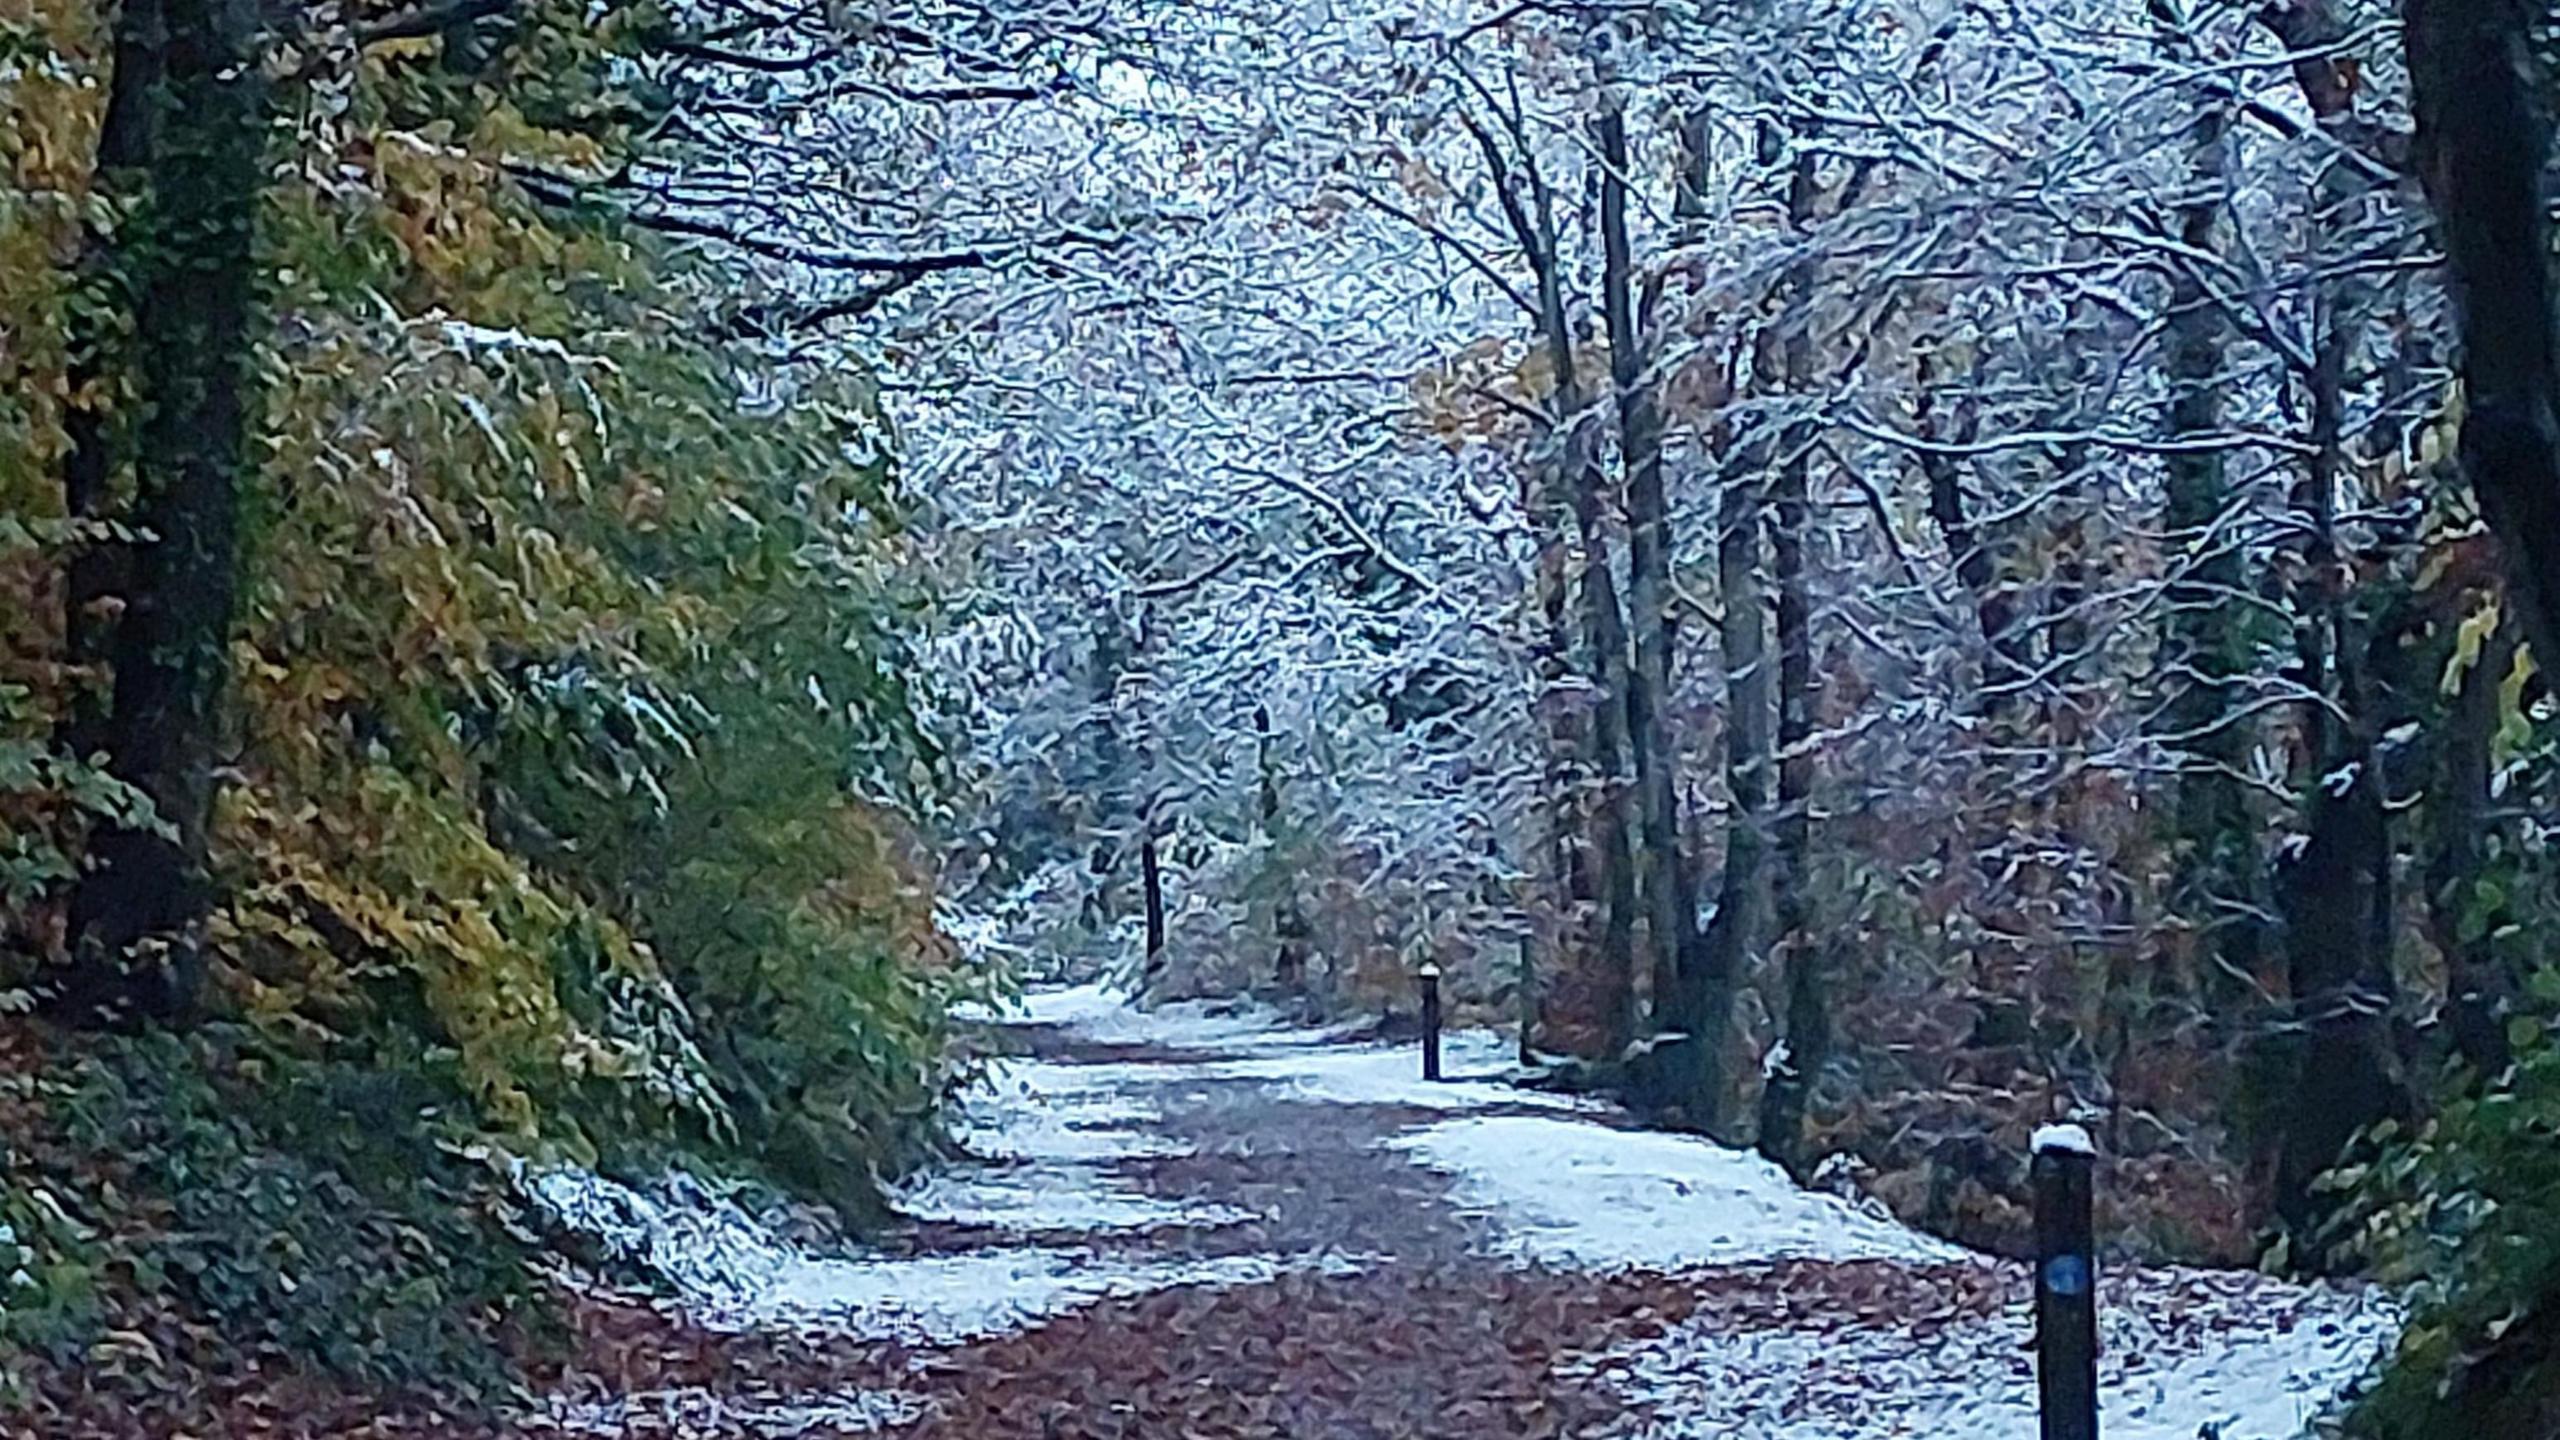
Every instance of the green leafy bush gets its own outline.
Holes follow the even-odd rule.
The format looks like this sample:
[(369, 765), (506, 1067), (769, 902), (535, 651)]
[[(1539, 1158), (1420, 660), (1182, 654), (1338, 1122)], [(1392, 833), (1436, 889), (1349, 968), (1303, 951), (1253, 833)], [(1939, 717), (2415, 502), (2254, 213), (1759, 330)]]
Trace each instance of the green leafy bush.
[(2560, 1155), (2560, 1043), (2553, 1042), (2553, 1017), (2560, 1016), (2560, 969), (2544, 968), (2533, 973), (2528, 1011), (2512, 1017), (2509, 1029), (2517, 1060), (2504, 1086), (2459, 1089), (2414, 1133), (2385, 1126), (2369, 1163), (2341, 1171), (2336, 1180), (2357, 1193), (2361, 1246), (2376, 1260), (2379, 1278), (2409, 1285), (2414, 1314), (2397, 1357), (2353, 1415), (2355, 1433), (2391, 1440), (2459, 1440), (2469, 1436), (2542, 1433), (2560, 1404)]
[[(553, 1330), (506, 1217), (512, 1202), (499, 1172), (471, 1156), (462, 1095), (450, 1076), (409, 1073), (340, 1058), (285, 1055), (238, 1025), (211, 1025), (198, 1032), (67, 1039), (38, 1074), (12, 1074), (14, 1151), (0, 1211), (17, 1238), (27, 1303), (10, 1308), (4, 1333), (23, 1353), (87, 1373), (91, 1386), (163, 1393), (245, 1363), (327, 1375), (375, 1387), (496, 1395), (511, 1377), (502, 1332), (524, 1341)], [(119, 1333), (157, 1337), (147, 1358), (113, 1340)]]

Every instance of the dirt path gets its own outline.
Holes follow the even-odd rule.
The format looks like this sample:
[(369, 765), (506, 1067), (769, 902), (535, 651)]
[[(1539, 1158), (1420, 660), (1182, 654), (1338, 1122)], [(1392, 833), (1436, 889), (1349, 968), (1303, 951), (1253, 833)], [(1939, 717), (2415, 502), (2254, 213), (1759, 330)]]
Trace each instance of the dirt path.
[[(1494, 1255), (1492, 1227), (1462, 1212), (1447, 1178), (1387, 1148), (1390, 1139), (1442, 1113), (1409, 1105), (1297, 1099), (1263, 1079), (1217, 1075), (1219, 1065), (1286, 1058), (1211, 1049), (1156, 1056), (1161, 1076), (1123, 1092), (1160, 1113), (1159, 1131), (1185, 1153), (1117, 1161), (1116, 1172), (1141, 1193), (1181, 1206), (1241, 1209), (1255, 1218), (1208, 1226), (1163, 1225), (1108, 1238), (1098, 1249), (1135, 1248), (1155, 1258), (1279, 1257), (1288, 1268), (1261, 1284), (1184, 1286), (1104, 1303), (1011, 1337), (952, 1349), (925, 1362), (927, 1417), (897, 1433), (978, 1437), (1259, 1435), (1300, 1437), (1543, 1436), (1596, 1433), (1626, 1407), (1604, 1381), (1568, 1373), (1576, 1360), (1677, 1317), (1685, 1291), (1659, 1280), (1609, 1283), (1574, 1273), (1521, 1269)], [(1125, 1062), (1125, 1053), (1045, 1026), (1019, 1032), (1028, 1051), (1054, 1064)]]
[[(980, 1156), (906, 1197), (915, 1218), (870, 1256), (783, 1260), (724, 1334), (679, 1347), (659, 1385), (625, 1370), (563, 1377), (546, 1429), (617, 1435), (871, 1435), (961, 1440), (1067, 1437), (1737, 1437), (1797, 1440), (2033, 1434), (2022, 1278), (1824, 1197), (1803, 1195), (1756, 1161), (1465, 1076), (1500, 1066), (1491, 1039), (1455, 1046), (1457, 1085), (1422, 1087), (1410, 1053), (1213, 1014), (1142, 1017), (1083, 996), (990, 1031), (1001, 1058), (965, 1136)], [(2366, 1299), (2236, 1277), (2144, 1271), (2108, 1284), (2110, 1440), (2277, 1440), (2348, 1377), (2389, 1326)]]

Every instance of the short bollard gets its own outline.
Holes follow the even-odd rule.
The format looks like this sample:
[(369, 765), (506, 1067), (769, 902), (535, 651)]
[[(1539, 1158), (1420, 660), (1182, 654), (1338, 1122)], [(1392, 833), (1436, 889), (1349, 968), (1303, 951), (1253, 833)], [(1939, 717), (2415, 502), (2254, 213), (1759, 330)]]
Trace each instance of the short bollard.
[(2032, 1142), (2031, 1177), (2036, 1238), (2035, 1303), (2042, 1440), (2097, 1440), (2097, 1416), (2095, 1275), (2092, 1214), (2095, 1147), (2085, 1130), (2073, 1124), (2039, 1129)]
[(1425, 963), (1419, 970), (1423, 1040), (1423, 1079), (1435, 1083), (1441, 1080), (1441, 1015), (1440, 972), (1436, 964)]
[(1534, 1042), (1538, 1005), (1531, 941), (1525, 930), (1519, 941), (1518, 986), (1519, 1007), (1517, 1044), (1518, 1062), (1523, 1070), (1533, 1069), (1537, 1064)]

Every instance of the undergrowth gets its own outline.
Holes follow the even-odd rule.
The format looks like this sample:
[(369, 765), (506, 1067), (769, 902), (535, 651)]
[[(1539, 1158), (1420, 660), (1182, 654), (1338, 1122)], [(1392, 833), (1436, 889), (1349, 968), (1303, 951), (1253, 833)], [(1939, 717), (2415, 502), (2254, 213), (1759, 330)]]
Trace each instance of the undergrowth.
[(209, 1025), (189, 1034), (82, 1035), (12, 1022), (0, 1053), (0, 1130), (7, 1138), (0, 1211), (17, 1251), (0, 1334), (18, 1357), (1, 1403), (38, 1422), (105, 1410), (135, 1414), (204, 1400), (252, 1370), (312, 1377), (385, 1393), (433, 1391), (446, 1407), (496, 1403), (520, 1366), (555, 1348), (559, 1329), (510, 1214), (505, 1179), (457, 1122), (459, 1091), (445, 1078), (281, 1052), (238, 1025)]

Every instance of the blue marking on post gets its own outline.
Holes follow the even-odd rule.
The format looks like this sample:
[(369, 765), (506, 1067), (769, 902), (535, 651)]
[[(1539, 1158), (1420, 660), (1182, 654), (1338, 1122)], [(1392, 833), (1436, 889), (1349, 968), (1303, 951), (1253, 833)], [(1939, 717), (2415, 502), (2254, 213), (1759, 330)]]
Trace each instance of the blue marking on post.
[(2066, 1254), (2056, 1256), (2047, 1261), (2044, 1268), (2045, 1287), (2052, 1293), (2061, 1296), (2076, 1296), (2088, 1292), (2091, 1282), (2091, 1268), (2087, 1258), (2079, 1255)]

